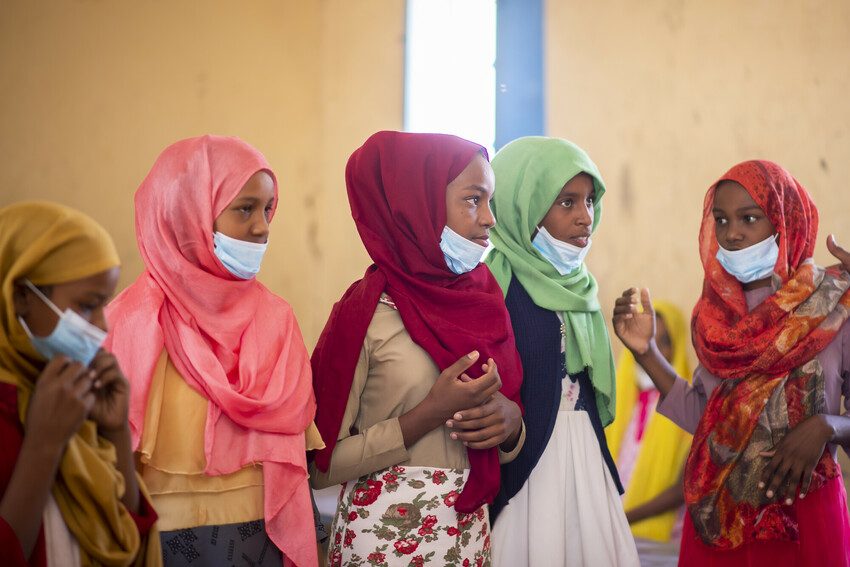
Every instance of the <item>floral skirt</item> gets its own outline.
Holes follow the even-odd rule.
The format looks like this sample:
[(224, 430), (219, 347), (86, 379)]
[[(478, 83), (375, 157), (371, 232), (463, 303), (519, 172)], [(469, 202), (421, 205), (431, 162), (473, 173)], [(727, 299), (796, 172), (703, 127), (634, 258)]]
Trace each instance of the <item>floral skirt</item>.
[(482, 506), (475, 513), (465, 514), (456, 512), (454, 506), (469, 470), (405, 466), (394, 466), (343, 485), (337, 510), (331, 530), (331, 539), (328, 552), (328, 565), (352, 567), (365, 566), (383, 567), (394, 566), (490, 566), (490, 533), (486, 507)]

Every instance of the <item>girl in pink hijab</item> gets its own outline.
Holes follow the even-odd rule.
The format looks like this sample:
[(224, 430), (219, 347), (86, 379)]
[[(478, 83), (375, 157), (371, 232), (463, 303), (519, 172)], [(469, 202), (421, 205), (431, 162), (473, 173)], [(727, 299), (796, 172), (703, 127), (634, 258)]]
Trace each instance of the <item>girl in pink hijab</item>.
[(113, 301), (107, 313), (110, 325), (109, 347), (122, 363), (132, 387), (129, 420), (139, 469), (150, 489), (159, 516), (165, 565), (215, 565), (246, 561), (258, 565), (316, 565), (317, 559), (305, 451), (322, 443), (312, 435), (315, 406), (308, 355), (291, 307), (254, 278), (263, 257), (279, 194), (276, 180), (263, 155), (237, 138), (205, 136), (180, 141), (165, 149), (135, 194), (136, 236), (146, 271)]

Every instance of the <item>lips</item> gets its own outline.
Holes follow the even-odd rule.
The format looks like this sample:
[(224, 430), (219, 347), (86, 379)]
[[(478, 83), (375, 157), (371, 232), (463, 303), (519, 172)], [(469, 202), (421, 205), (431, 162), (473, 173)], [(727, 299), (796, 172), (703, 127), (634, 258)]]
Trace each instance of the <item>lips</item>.
[(485, 247), (489, 245), (489, 236), (487, 235), (483, 235), (485, 236), (480, 236), (472, 238), (471, 240)]
[(570, 243), (576, 246), (583, 247), (587, 246), (590, 236), (589, 234), (585, 235), (575, 236), (569, 238)]

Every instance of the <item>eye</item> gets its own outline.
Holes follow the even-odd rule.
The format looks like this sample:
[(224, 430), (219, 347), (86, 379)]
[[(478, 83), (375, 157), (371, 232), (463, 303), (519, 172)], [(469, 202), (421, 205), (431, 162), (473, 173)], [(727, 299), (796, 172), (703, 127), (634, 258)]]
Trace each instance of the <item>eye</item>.
[(721, 225), (725, 225), (727, 222), (727, 220), (723, 217), (715, 217), (716, 224)]
[(586, 199), (586, 205), (588, 208), (592, 208), (594, 204), (595, 198), (594, 196), (591, 196)]
[(566, 208), (570, 208), (573, 206), (573, 202), (572, 198), (566, 198), (561, 200), (559, 204), (564, 207)]
[(752, 224), (758, 221), (760, 219), (759, 218), (753, 215), (745, 215), (743, 218), (744, 222), (748, 224)]
[(253, 211), (253, 205), (245, 205), (238, 207), (238, 209), (237, 210), (241, 213), (245, 215), (250, 215)]
[(481, 197), (477, 195), (474, 196), (466, 197), (465, 201), (469, 202), (472, 206), (477, 206), (480, 202)]
[(82, 315), (90, 315), (98, 306), (94, 304), (86, 303), (79, 303), (78, 306), (79, 310), (78, 312)]

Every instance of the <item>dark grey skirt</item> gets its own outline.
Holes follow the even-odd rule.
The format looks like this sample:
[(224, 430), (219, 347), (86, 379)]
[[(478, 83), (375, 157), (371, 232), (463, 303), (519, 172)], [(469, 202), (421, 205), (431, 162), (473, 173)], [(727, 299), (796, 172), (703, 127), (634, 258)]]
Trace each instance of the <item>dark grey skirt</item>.
[(282, 553), (267, 536), (263, 519), (249, 522), (214, 526), (204, 526), (160, 533), (164, 567), (179, 567), (190, 566), (194, 567), (269, 566), (280, 567), (282, 563)]

